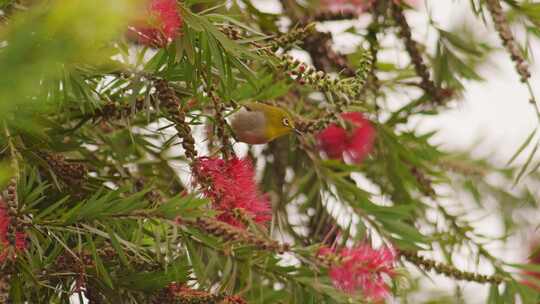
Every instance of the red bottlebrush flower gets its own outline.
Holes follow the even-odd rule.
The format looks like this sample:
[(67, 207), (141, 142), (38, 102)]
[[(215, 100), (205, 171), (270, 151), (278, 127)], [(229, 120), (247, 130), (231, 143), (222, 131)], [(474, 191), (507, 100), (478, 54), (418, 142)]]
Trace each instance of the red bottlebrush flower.
[(130, 28), (140, 43), (150, 46), (164, 47), (178, 35), (183, 21), (177, 6), (176, 0), (149, 0), (147, 12), (147, 16), (135, 22), (133, 26)]
[(271, 212), (270, 204), (267, 198), (259, 193), (255, 180), (253, 167), (249, 159), (241, 159), (234, 158), (226, 161), (222, 159), (216, 158), (202, 157), (197, 160), (193, 167), (193, 171), (196, 182), (202, 189), (205, 196), (212, 199), (213, 204), (216, 209), (222, 212), (217, 218), (222, 221), (241, 228), (243, 224), (233, 216), (233, 210), (237, 208), (242, 209), (258, 223), (265, 223), (271, 219)]
[(11, 219), (8, 213), (8, 207), (6, 203), (5, 203), (0, 196), (0, 263), (9, 258), (15, 258), (17, 253), (26, 249), (26, 234), (23, 232), (15, 232), (14, 237), (15, 240), (13, 246), (10, 242), (9, 237), (9, 230), (11, 223)]
[(362, 114), (358, 112), (348, 112), (341, 115), (343, 119), (352, 125), (352, 130), (347, 130), (335, 124), (331, 124), (317, 135), (320, 148), (331, 158), (338, 159), (345, 157), (356, 163), (360, 163), (372, 150), (375, 137), (375, 130), (370, 121), (364, 118)]
[(25, 250), (27, 246), (26, 243), (26, 234), (23, 232), (16, 232), (15, 235), (15, 248), (20, 251), (21, 251)]
[(373, 249), (369, 244), (364, 244), (351, 249), (347, 248), (342, 249), (339, 255), (342, 261), (340, 265), (332, 266), (329, 273), (334, 285), (338, 288), (348, 293), (354, 293), (360, 289), (363, 295), (374, 301), (378, 301), (382, 300), (389, 295), (389, 287), (385, 281), (385, 277), (393, 277), (395, 274), (395, 266), (396, 254), (394, 250), (388, 247), (383, 247), (379, 249)]

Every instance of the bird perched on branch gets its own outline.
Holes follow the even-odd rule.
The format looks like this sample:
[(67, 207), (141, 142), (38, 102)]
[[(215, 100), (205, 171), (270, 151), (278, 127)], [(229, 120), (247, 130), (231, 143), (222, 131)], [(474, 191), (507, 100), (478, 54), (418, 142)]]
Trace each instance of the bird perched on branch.
[(241, 109), (231, 117), (231, 126), (237, 140), (249, 144), (265, 144), (277, 138), (288, 134), (292, 132), (301, 133), (295, 128), (293, 116), (282, 108), (257, 102), (251, 102), (243, 105)]

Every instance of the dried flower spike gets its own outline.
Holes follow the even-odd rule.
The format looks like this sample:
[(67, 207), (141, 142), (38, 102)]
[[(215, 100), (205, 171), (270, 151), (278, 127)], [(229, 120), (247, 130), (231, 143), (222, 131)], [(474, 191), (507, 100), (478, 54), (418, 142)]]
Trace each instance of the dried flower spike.
[(3, 273), (2, 274), (0, 277), (0, 303), (9, 303), (9, 297), (10, 283), (9, 285), (10, 276)]
[(311, 36), (315, 31), (315, 23), (310, 23), (305, 26), (301, 27), (295, 28), (284, 34), (273, 39), (270, 43), (271, 48), (274, 52), (281, 48), (285, 49), (289, 49), (295, 42), (300, 41), (307, 37)]
[(319, 90), (329, 92), (340, 92), (345, 95), (354, 98), (360, 94), (362, 87), (365, 82), (357, 77), (341, 79), (334, 77), (332, 77), (328, 74), (322, 71), (317, 71), (312, 67), (300, 62), (291, 56), (286, 54), (284, 55), (275, 55), (279, 61), (278, 66), (285, 70), (301, 84), (307, 84)]
[(491, 276), (470, 272), (460, 270), (453, 266), (441, 263), (425, 258), (421, 256), (416, 252), (410, 251), (400, 251), (400, 255), (402, 256), (410, 262), (427, 271), (433, 270), (440, 274), (460, 280), (471, 281), (482, 283), (500, 284), (504, 281), (504, 277), (496, 274)]
[(334, 66), (343, 76), (352, 77), (356, 75), (356, 71), (350, 66), (345, 56), (342, 55), (335, 52), (332, 47), (332, 42), (331, 35), (327, 33), (318, 33), (304, 39), (304, 46), (311, 55), (312, 57), (314, 66), (319, 70), (326, 71), (331, 71)]
[(157, 92), (157, 96), (161, 104), (163, 104), (171, 116), (172, 121), (175, 123), (175, 127), (178, 133), (178, 137), (182, 140), (182, 147), (185, 149), (186, 158), (193, 159), (197, 156), (197, 152), (195, 148), (195, 141), (191, 133), (191, 129), (189, 125), (186, 121), (186, 115), (184, 110), (181, 105), (180, 101), (173, 88), (171, 88), (166, 80), (161, 79), (155, 81), (155, 87)]
[(393, 17), (399, 29), (399, 36), (404, 40), (405, 46), (413, 64), (416, 73), (421, 79), (420, 86), (433, 100), (434, 104), (441, 104), (443, 101), (441, 94), (431, 78), (428, 68), (425, 63), (419, 50), (417, 42), (413, 40), (410, 27), (403, 13), (403, 10), (400, 5), (394, 3), (392, 9)]
[(196, 221), (182, 220), (176, 220), (180, 224), (186, 224), (194, 226), (199, 229), (224, 240), (225, 241), (236, 241), (240, 242), (244, 245), (250, 245), (262, 251), (268, 251), (280, 253), (283, 253), (290, 250), (290, 246), (287, 244), (281, 244), (274, 240), (261, 237), (251, 233), (244, 229), (221, 221), (216, 221), (212, 218), (199, 217)]
[(495, 27), (504, 45), (507, 49), (510, 54), (512, 59), (515, 63), (517, 71), (521, 78), (521, 82), (526, 82), (531, 76), (527, 63), (522, 55), (518, 45), (512, 33), (508, 22), (500, 4), (499, 0), (487, 0), (486, 3), (489, 10)]
[(67, 186), (74, 187), (80, 187), (84, 182), (87, 178), (88, 168), (84, 164), (80, 163), (67, 161), (63, 155), (42, 151), (37, 152), (48, 164), (52, 170)]
[(193, 304), (202, 303), (231, 304), (246, 304), (247, 302), (238, 296), (232, 295), (228, 295), (221, 293), (215, 294), (205, 291), (193, 289), (184, 284), (175, 283), (171, 283), (167, 288), (163, 297), (163, 298), (168, 300), (167, 303), (188, 303)]

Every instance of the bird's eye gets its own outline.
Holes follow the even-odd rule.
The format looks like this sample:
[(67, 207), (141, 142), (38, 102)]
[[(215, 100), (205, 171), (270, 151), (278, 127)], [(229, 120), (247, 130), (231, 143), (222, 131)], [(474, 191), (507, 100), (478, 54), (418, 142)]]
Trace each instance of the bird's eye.
[(288, 119), (287, 118), (283, 118), (282, 120), (282, 124), (287, 127), (290, 127), (290, 124)]

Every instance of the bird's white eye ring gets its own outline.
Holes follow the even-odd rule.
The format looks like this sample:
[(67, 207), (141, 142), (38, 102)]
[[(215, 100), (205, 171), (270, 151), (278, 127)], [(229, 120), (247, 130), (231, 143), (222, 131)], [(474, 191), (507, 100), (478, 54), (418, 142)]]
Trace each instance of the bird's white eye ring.
[(287, 118), (283, 118), (282, 120), (282, 124), (287, 127), (291, 126), (290, 125), (289, 120)]

